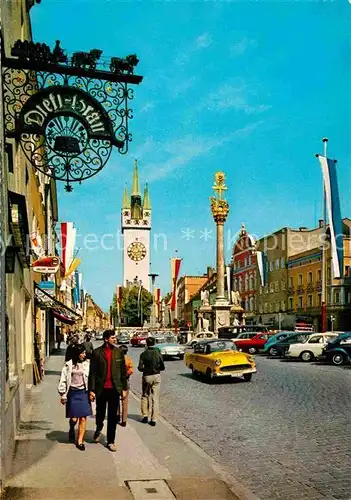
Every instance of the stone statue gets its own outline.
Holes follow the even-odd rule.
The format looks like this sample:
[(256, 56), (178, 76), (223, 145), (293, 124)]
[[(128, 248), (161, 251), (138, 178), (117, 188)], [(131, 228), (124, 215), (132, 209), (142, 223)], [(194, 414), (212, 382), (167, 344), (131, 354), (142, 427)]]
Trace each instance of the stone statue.
[(208, 290), (202, 290), (200, 295), (201, 299), (201, 306), (208, 306), (210, 305), (210, 301), (209, 292)]
[(204, 318), (203, 318), (202, 322), (203, 326), (203, 330), (204, 332), (208, 332), (209, 331), (209, 327), (210, 321), (208, 319)]
[(232, 304), (237, 307), (239, 307), (241, 304), (241, 297), (239, 291), (238, 291), (233, 292), (232, 290), (231, 294)]

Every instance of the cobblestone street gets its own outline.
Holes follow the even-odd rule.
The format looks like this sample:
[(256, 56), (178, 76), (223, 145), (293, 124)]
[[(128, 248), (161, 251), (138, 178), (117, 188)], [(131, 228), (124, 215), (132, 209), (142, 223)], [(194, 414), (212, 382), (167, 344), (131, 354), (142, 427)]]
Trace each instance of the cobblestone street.
[[(211, 385), (193, 378), (182, 361), (167, 361), (162, 381), (161, 402), (161, 411), (164, 417), (194, 441), (223, 466), (227, 467), (236, 478), (262, 499), (351, 499), (351, 494), (350, 401), (351, 373), (350, 367), (340, 368), (330, 366), (272, 359), (257, 356), (258, 373), (249, 384), (235, 380), (227, 382), (221, 381)], [(132, 388), (136, 393), (140, 393), (140, 380), (137, 374), (132, 377)], [(141, 349), (130, 349), (133, 357), (137, 361)]]

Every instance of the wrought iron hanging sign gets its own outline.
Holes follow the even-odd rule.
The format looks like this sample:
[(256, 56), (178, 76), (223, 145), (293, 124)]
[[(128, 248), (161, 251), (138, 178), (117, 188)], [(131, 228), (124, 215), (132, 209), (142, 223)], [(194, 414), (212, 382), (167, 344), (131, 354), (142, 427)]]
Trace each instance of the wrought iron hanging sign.
[(131, 55), (126, 58), (111, 58), (109, 72), (96, 68), (102, 51), (94, 49), (88, 53), (80, 52), (73, 54), (69, 64), (68, 59), (62, 50), (58, 40), (53, 51), (45, 44), (18, 41), (15, 45), (11, 53), (19, 58), (5, 58), (5, 67), (3, 75), (3, 85), (5, 109), (5, 132), (8, 137), (14, 137), (19, 141), (26, 156), (33, 166), (45, 174), (58, 180), (65, 181), (67, 192), (72, 190), (71, 183), (83, 180), (93, 176), (103, 168), (108, 160), (113, 146), (117, 146), (119, 153), (126, 154), (131, 136), (128, 129), (128, 119), (133, 118), (127, 102), (133, 98), (133, 92), (126, 84), (131, 83), (140, 83), (143, 77), (132, 74), (138, 61), (136, 55)]

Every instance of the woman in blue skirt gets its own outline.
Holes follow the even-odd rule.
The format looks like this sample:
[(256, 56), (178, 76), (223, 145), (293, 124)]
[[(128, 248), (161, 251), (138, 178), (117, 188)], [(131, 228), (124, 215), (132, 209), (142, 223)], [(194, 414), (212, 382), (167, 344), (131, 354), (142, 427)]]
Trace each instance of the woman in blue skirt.
[(66, 406), (66, 418), (69, 418), (69, 441), (75, 443), (75, 426), (78, 420), (78, 432), (76, 446), (80, 451), (85, 451), (84, 439), (86, 424), (86, 417), (92, 414), (90, 401), (88, 395), (88, 382), (90, 363), (86, 358), (86, 352), (83, 345), (78, 344), (72, 352), (72, 359), (66, 362), (62, 370), (61, 377), (58, 388), (58, 391), (61, 397), (61, 403)]

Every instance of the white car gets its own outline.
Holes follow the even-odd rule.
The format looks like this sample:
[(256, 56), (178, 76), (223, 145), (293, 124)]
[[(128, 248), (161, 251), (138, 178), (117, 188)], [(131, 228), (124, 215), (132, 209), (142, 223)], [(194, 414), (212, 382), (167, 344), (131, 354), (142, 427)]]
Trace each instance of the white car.
[(192, 339), (185, 344), (188, 347), (194, 347), (198, 342), (199, 341), (207, 339), (214, 339), (219, 337), (212, 332), (207, 331), (205, 332), (200, 332), (196, 334), (195, 335)]
[(315, 333), (307, 337), (305, 341), (301, 343), (291, 344), (286, 355), (291, 358), (299, 358), (303, 361), (308, 362), (314, 359), (319, 357), (322, 353), (323, 348), (327, 345), (328, 342), (338, 337), (338, 333), (331, 333)]

